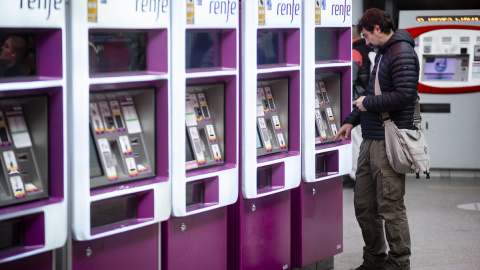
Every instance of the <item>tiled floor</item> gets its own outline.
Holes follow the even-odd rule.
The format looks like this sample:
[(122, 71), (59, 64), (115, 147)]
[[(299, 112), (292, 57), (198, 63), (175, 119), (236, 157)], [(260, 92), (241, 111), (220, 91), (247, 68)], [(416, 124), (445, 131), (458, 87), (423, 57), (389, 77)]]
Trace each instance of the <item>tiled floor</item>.
[[(405, 200), (411, 233), (412, 247), (411, 270), (480, 270), (480, 179), (466, 178), (448, 178), (416, 179), (407, 177)], [(353, 204), (353, 189), (344, 189), (344, 246), (343, 253), (334, 257), (335, 270), (345, 270), (354, 268), (362, 264), (362, 253), (363, 241), (360, 229), (354, 215)], [(464, 205), (462, 209), (457, 206)], [(463, 208), (476, 209), (468, 210)]]

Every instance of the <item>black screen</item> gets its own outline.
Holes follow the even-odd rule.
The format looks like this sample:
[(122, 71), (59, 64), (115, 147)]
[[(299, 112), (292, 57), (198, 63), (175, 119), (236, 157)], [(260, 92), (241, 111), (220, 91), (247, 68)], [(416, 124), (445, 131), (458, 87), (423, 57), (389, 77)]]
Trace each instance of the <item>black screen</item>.
[(6, 129), (5, 127), (1, 128), (0, 129), (0, 139), (2, 142), (6, 142), (9, 141)]
[(117, 128), (121, 128), (125, 127), (123, 125), (122, 119), (120, 115), (115, 115), (115, 119), (117, 123)]

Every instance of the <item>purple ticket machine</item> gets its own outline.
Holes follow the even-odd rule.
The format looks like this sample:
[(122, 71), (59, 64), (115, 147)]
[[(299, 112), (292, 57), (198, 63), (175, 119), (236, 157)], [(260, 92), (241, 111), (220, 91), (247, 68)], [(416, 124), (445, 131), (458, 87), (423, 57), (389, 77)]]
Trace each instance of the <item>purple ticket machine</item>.
[(70, 84), (70, 138), (72, 217), (71, 265), (71, 269), (158, 269), (160, 264), (159, 222), (169, 218), (171, 210), (170, 160), (169, 134), (170, 130), (170, 86), (169, 59), (170, 5), (157, 4), (149, 7), (137, 1), (97, 1), (71, 1), (70, 34), (71, 49)]
[(295, 269), (330, 269), (333, 265), (333, 256), (342, 252), (343, 248), (343, 200), (342, 175), (350, 173), (352, 166), (352, 150), (350, 142), (342, 142), (333, 140), (344, 119), (351, 112), (351, 1), (327, 1), (323, 7), (318, 1), (304, 1), (303, 40), (303, 50), (302, 135), (302, 181), (300, 187), (294, 191), (293, 226), (292, 235), (293, 241), (292, 264)]
[(67, 171), (65, 150), (66, 144), (66, 100), (65, 7), (64, 3), (57, 3), (47, 7), (10, 1), (3, 3), (0, 12), (0, 163), (0, 269), (53, 269), (55, 250), (63, 246), (67, 238), (67, 204), (66, 187)]
[(242, 61), (241, 82), (241, 157), (240, 190), (239, 198), (232, 211), (234, 218), (232, 229), (234, 237), (232, 248), (234, 252), (231, 269), (291, 269), (291, 211), (292, 199), (291, 190), (299, 186), (301, 178), (301, 51), (302, 46), (301, 37), (302, 4), (300, 0), (290, 1), (242, 1), (242, 10), (241, 25), (242, 29), (241, 54)]
[(238, 132), (239, 128), (238, 105), (239, 63), (238, 58), (239, 42), (239, 0), (207, 1), (172, 1), (172, 34), (172, 118), (172, 214), (172, 218), (162, 223), (162, 269), (227, 269), (227, 206), (236, 202), (238, 194)]

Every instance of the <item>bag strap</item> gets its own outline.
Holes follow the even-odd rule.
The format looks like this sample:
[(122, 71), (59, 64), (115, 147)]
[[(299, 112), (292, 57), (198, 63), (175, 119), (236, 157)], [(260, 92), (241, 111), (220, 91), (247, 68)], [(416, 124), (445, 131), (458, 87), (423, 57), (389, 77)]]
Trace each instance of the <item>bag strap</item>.
[[(414, 125), (418, 125), (420, 124), (422, 119), (420, 114), (420, 110), (419, 101), (420, 97), (417, 95), (416, 101), (415, 104), (413, 119), (413, 123)], [(379, 59), (376, 72), (375, 85), (375, 95), (380, 95), (382, 94), (378, 78), (378, 74), (380, 67), (381, 60), (383, 55), (380, 55), (380, 59)], [(381, 112), (382, 120), (385, 120), (383, 121), (390, 119), (389, 113), (387, 112), (383, 112), (382, 114)]]
[[(377, 96), (382, 94), (379, 82), (378, 75), (380, 67), (381, 61), (383, 55), (380, 55), (380, 56), (377, 67), (375, 81), (375, 95)], [(383, 122), (390, 119), (389, 113), (387, 112), (382, 112), (381, 114)]]

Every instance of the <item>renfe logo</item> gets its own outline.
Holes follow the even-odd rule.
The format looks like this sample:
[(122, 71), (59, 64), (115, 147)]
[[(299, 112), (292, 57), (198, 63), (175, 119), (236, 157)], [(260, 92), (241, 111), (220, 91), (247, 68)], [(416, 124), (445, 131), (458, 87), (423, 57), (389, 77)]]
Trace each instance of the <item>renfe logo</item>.
[(278, 3), (277, 6), (277, 15), (287, 16), (291, 16), (291, 23), (293, 20), (294, 16), (298, 16), (299, 14), (300, 9), (300, 5), (299, 3), (295, 3), (295, 0), (292, 0), (292, 3)]
[(216, 15), (221, 14), (219, 15), (226, 14), (226, 21), (224, 22), (228, 22), (229, 18), (229, 14), (234, 15), (237, 7), (237, 4), (235, 0), (227, 0), (215, 1), (211, 0), (209, 6), (209, 13), (212, 14), (212, 12)]
[(346, 0), (345, 0), (344, 5), (340, 5), (336, 4), (332, 5), (332, 13), (330, 14), (337, 16), (343, 16), (343, 22), (345, 22), (345, 18), (346, 16), (350, 16), (351, 6), (346, 4)]
[[(156, 20), (154, 21), (158, 21), (160, 9), (162, 13), (166, 13), (169, 2), (168, 0), (136, 0), (136, 6), (135, 11), (138, 12), (140, 6), (141, 10), (141, 12), (152, 12), (156, 13)], [(152, 8), (153, 5), (153, 10)]]
[(20, 9), (23, 9), (24, 5), (24, 1), (25, 3), (25, 7), (31, 10), (47, 10), (48, 12), (46, 20), (48, 20), (50, 16), (51, 10), (53, 5), (54, 10), (60, 10), (60, 4), (64, 1), (62, 0), (24, 0), (20, 0)]

